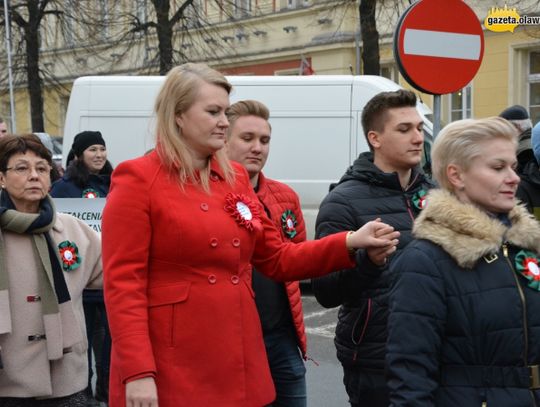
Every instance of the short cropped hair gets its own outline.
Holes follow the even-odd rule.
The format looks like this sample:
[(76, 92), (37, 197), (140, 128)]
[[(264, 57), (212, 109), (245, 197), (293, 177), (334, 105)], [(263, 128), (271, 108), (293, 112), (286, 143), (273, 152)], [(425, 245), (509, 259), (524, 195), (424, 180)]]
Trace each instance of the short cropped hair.
[(234, 124), (239, 117), (248, 116), (255, 116), (268, 121), (270, 116), (269, 109), (262, 103), (258, 101), (254, 100), (243, 100), (235, 103), (230, 106), (227, 112), (227, 116), (230, 124), (228, 132), (228, 136), (230, 136), (232, 127), (234, 126)]
[(464, 170), (468, 169), (473, 159), (481, 155), (484, 142), (500, 139), (506, 140), (512, 143), (517, 147), (517, 132), (515, 127), (508, 121), (500, 117), (491, 117), (482, 119), (469, 119), (459, 120), (447, 125), (442, 130), (436, 138), (431, 151), (431, 156), (433, 176), (441, 188), (453, 192), (453, 187), (447, 177), (447, 167), (451, 164), (457, 165)]
[(417, 99), (415, 94), (408, 90), (400, 89), (396, 91), (384, 92), (379, 93), (369, 100), (365, 106), (361, 116), (361, 120), (366, 140), (371, 151), (374, 151), (370, 143), (369, 144), (368, 133), (371, 131), (381, 132), (384, 128), (387, 117), (388, 110), (395, 108), (410, 107), (416, 107)]
[(6, 172), (9, 160), (12, 156), (20, 153), (24, 155), (27, 151), (31, 151), (41, 158), (45, 159), (51, 167), (53, 166), (51, 152), (44, 146), (39, 137), (34, 134), (11, 135), (11, 134), (4, 137), (0, 138), (0, 171)]

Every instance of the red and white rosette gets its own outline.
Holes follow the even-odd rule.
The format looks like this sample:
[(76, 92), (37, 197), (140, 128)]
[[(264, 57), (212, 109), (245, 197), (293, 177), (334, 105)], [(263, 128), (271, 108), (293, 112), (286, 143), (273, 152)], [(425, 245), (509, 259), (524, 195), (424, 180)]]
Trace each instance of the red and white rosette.
[(226, 203), (224, 207), (225, 211), (231, 215), (240, 225), (251, 231), (254, 230), (254, 224), (260, 220), (259, 210), (257, 205), (249, 197), (242, 194), (236, 194), (230, 193), (225, 196)]

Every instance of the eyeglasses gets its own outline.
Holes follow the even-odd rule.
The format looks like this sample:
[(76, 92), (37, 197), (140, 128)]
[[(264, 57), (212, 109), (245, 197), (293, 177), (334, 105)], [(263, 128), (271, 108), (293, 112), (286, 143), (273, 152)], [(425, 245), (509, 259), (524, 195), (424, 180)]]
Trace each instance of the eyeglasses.
[(39, 164), (35, 167), (31, 167), (26, 165), (18, 165), (14, 167), (10, 167), (6, 168), (6, 171), (14, 171), (17, 175), (24, 176), (29, 176), (34, 168), (39, 177), (40, 176), (50, 175), (51, 167), (47, 164)]

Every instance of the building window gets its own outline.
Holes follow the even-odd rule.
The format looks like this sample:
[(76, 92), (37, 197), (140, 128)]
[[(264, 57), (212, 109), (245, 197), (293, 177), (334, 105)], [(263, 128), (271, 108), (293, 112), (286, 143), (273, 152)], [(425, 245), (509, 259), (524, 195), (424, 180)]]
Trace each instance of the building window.
[(100, 31), (100, 35), (101, 39), (105, 40), (108, 38), (109, 34), (109, 22), (111, 21), (111, 17), (109, 7), (108, 0), (101, 0), (101, 7), (100, 5), (101, 14), (99, 17), (102, 22), (101, 27), (99, 27)]
[(251, 0), (234, 0), (234, 7), (235, 17), (239, 18), (244, 17), (251, 15)]
[(136, 0), (135, 5), (136, 3), (136, 17), (141, 24), (143, 24), (147, 22), (148, 16), (147, 11), (148, 13), (147, 6), (147, 0)]
[(529, 55), (529, 70), (528, 80), (529, 84), (528, 88), (529, 92), (529, 111), (532, 123), (537, 123), (540, 119), (540, 51), (532, 51)]
[(59, 96), (59, 107), (58, 111), (59, 117), (58, 117), (60, 125), (62, 127), (65, 123), (66, 116), (69, 100), (69, 96)]
[(7, 102), (2, 102), (0, 106), (0, 117), (7, 123), (8, 129), (9, 131), (13, 131), (11, 129), (11, 106), (9, 101), (5, 101)]
[(472, 88), (470, 84), (464, 88), (456, 92), (449, 95), (450, 99), (450, 121), (453, 121), (472, 117)]
[[(73, 16), (71, 15), (65, 15), (65, 22), (66, 28), (64, 32), (64, 41), (66, 46), (71, 47), (75, 45), (74, 27)], [(71, 10), (74, 15), (78, 9), (72, 0), (65, 0), (64, 4), (65, 10)]]
[(299, 74), (299, 69), (297, 68), (295, 69), (289, 69), (275, 70), (274, 73), (275, 76), (298, 76)]
[(386, 65), (381, 65), (380, 72), (380, 76), (382, 76), (395, 82), (397, 82), (398, 78), (397, 67), (393, 64), (384, 64)]

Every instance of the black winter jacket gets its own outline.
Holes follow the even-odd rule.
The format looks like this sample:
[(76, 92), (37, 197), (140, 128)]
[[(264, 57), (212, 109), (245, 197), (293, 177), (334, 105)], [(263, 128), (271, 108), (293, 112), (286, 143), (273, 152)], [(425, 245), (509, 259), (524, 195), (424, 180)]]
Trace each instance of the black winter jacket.
[(391, 267), (396, 274), (396, 282), (391, 293), (387, 353), (388, 379), (392, 406), (439, 407), (528, 407), (540, 405), (540, 377), (537, 381), (537, 389), (530, 389), (530, 366), (540, 364), (540, 274), (538, 270), (538, 255), (540, 251), (540, 226), (522, 206), (516, 206), (509, 214), (510, 227), (472, 205), (461, 203), (449, 192), (433, 189), (428, 195), (426, 208), (416, 221), (413, 233), (416, 238), (403, 252)]
[[(327, 308), (340, 306), (335, 341), (338, 359), (345, 366), (360, 366), (364, 368), (377, 370), (383, 375), (388, 307), (388, 293), (391, 279), (386, 267), (377, 267), (369, 259), (364, 251), (360, 250), (357, 254), (357, 266), (352, 269), (341, 270), (326, 276), (312, 280), (312, 288), (319, 303)], [(342, 231), (356, 230), (367, 222), (379, 218), (401, 232), (398, 252), (411, 240), (411, 230), (414, 219), (421, 210), (424, 195), (433, 184), (419, 171), (413, 170), (409, 187), (405, 190), (401, 187), (397, 173), (384, 173), (373, 164), (373, 157), (371, 153), (362, 153), (338, 183), (331, 190), (321, 204), (316, 224), (316, 237), (321, 237)]]
[(520, 175), (521, 179), (518, 189), (517, 196), (526, 206), (529, 211), (534, 214), (536, 218), (540, 221), (540, 169), (538, 164), (535, 159), (533, 159), (527, 163), (523, 169), (523, 171)]

